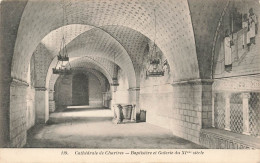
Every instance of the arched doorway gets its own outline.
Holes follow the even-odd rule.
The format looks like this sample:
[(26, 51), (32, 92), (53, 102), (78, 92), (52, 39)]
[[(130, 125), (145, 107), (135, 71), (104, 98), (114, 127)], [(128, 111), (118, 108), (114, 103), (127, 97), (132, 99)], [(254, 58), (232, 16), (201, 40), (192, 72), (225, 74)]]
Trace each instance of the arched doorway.
[(73, 76), (72, 85), (72, 104), (75, 105), (89, 105), (89, 96), (88, 77), (82, 73), (81, 73)]

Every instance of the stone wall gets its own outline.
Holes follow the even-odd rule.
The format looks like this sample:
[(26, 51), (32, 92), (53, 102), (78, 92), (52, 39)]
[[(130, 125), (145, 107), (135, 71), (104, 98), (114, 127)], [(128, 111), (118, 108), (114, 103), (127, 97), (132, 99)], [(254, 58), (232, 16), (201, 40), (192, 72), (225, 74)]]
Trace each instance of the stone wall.
[[(54, 92), (50, 91), (49, 94), (49, 105), (54, 104), (52, 105), (56, 104), (57, 107), (72, 105), (72, 79), (74, 74), (70, 75), (64, 76), (60, 76), (57, 80), (55, 84), (55, 90)], [(96, 76), (91, 73), (86, 73), (84, 74), (88, 76), (89, 83), (89, 87), (88, 85), (89, 91), (89, 105), (96, 106), (102, 106), (103, 104), (102, 100), (103, 96), (102, 95), (101, 84), (99, 80)], [(55, 94), (54, 95), (55, 102), (52, 103), (53, 95), (51, 94)]]
[(27, 110), (26, 114), (27, 120), (27, 129), (30, 129), (33, 125), (34, 127), (35, 121), (35, 113), (36, 115), (35, 110), (35, 90), (34, 88), (29, 86), (27, 89), (27, 97), (26, 95), (27, 101)]
[(207, 128), (211, 123), (211, 81), (204, 81), (198, 80), (196, 81), (182, 82), (171, 84), (141, 88), (140, 93), (140, 109), (146, 110), (147, 118), (147, 122), (167, 129), (171, 130), (174, 135), (178, 136), (197, 143), (199, 142), (199, 134), (201, 128)]
[(164, 128), (171, 129), (171, 121), (173, 114), (172, 115), (173, 100), (172, 102), (173, 96), (173, 88), (170, 84), (166, 84), (168, 85), (155, 86), (140, 88), (140, 110), (146, 110), (146, 120), (147, 122)]
[(10, 142), (9, 146), (12, 147), (20, 147), (24, 146), (26, 142), (27, 132), (27, 116), (26, 118), (27, 110), (27, 101), (26, 99), (28, 84), (14, 79), (11, 84), (10, 89), (10, 117), (9, 121), (10, 125)]
[[(180, 81), (172, 82), (176, 80), (174, 74), (175, 69), (168, 64), (165, 70), (164, 76), (158, 77), (154, 77), (146, 76), (146, 71), (149, 66), (148, 57), (146, 57), (140, 74), (141, 78), (140, 83), (140, 110), (146, 110), (146, 122), (168, 129), (172, 131), (173, 135), (175, 135), (194, 142), (197, 143), (199, 142), (199, 137), (200, 129), (209, 127), (211, 123), (211, 118), (212, 114), (211, 109), (211, 103), (212, 80), (203, 80), (199, 79), (193, 80)], [(161, 56), (162, 61), (166, 60), (165, 56), (162, 53)]]
[(49, 95), (49, 112), (54, 112), (56, 109), (55, 94), (54, 87), (57, 80), (59, 76), (60, 75), (54, 74), (52, 74), (50, 79), (49, 82), (49, 89), (48, 87)]
[(54, 90), (50, 90), (48, 91), (49, 93), (49, 112), (54, 112), (56, 108), (55, 104), (56, 106), (55, 102), (54, 95)]
[(173, 88), (174, 95), (173, 102), (174, 100), (173, 113), (174, 111), (173, 118), (174, 118), (172, 131), (174, 135), (176, 135), (197, 143), (199, 142), (199, 133), (201, 128), (208, 128), (211, 124), (211, 113), (212, 115), (211, 108), (211, 87), (212, 81), (201, 81), (191, 81), (183, 83), (179, 83), (173, 84), (174, 90)]
[[(30, 94), (34, 94), (35, 98), (29, 97), (31, 100), (28, 101), (30, 105), (27, 106), (32, 110), (27, 114), (31, 116), (33, 115), (29, 113), (32, 112), (36, 115), (36, 119), (35, 119), (37, 123), (44, 123), (48, 120), (49, 114), (49, 108), (47, 90), (45, 87), (46, 85), (46, 77), (48, 69), (49, 66), (52, 60), (52, 56), (50, 52), (48, 50), (43, 44), (39, 44), (33, 54), (31, 58), (30, 64), (29, 68), (28, 79), (27, 79), (30, 85), (30, 87), (35, 87), (35, 88), (32, 93), (31, 90), (27, 90), (29, 91), (28, 96), (33, 96)], [(29, 122), (35, 118), (31, 117), (31, 119), (28, 119), (28, 123), (31, 123)], [(31, 108), (32, 105), (35, 108)]]
[(48, 69), (53, 59), (53, 57), (51, 53), (49, 51), (44, 45), (40, 43), (37, 47), (32, 56), (31, 60), (33, 60), (33, 64), (35, 71), (35, 87), (45, 87), (46, 85), (46, 78), (48, 71)]
[(35, 60), (31, 59), (29, 69), (28, 67), (27, 81), (29, 85), (27, 89), (27, 97), (26, 95), (27, 103), (27, 115), (26, 113), (27, 121), (27, 129), (30, 129), (33, 125), (34, 127), (36, 117), (35, 106), (35, 87), (34, 89), (35, 83), (35, 72), (34, 61)]
[(112, 96), (110, 91), (106, 92), (102, 92), (103, 96), (103, 106), (109, 108), (111, 108), (111, 96)]
[(10, 139), (9, 140), (10, 134), (10, 117), (9, 119), (10, 113), (10, 85), (12, 80), (11, 77), (11, 68), (14, 50), (18, 30), (20, 21), (25, 7), (27, 3), (27, 0), (23, 1), (1, 1), (0, 10), (0, 26), (1, 24), (0, 33), (0, 60), (0, 88), (1, 92), (0, 99), (0, 147), (7, 147), (9, 143)]
[(102, 103), (102, 97), (103, 99), (102, 95), (101, 84), (97, 77), (90, 73), (88, 74), (89, 86), (89, 105), (92, 106), (100, 106), (104, 105)]
[(54, 90), (55, 88), (54, 96), (56, 103), (57, 108), (59, 108), (65, 106), (72, 105), (72, 75), (68, 75), (63, 77), (60, 76), (57, 80), (55, 84)]
[(117, 90), (116, 92), (112, 92), (114, 93), (113, 98), (114, 96), (113, 103), (117, 103), (126, 104), (130, 102), (129, 99), (129, 91), (128, 93), (129, 86), (126, 74), (121, 70), (123, 69), (119, 69), (118, 72), (118, 80), (119, 86), (117, 86)]
[(36, 87), (35, 90), (35, 100), (36, 98), (35, 104), (36, 118), (36, 122), (39, 123), (46, 123), (49, 118), (48, 99), (48, 91), (43, 87), (44, 88), (40, 87)]

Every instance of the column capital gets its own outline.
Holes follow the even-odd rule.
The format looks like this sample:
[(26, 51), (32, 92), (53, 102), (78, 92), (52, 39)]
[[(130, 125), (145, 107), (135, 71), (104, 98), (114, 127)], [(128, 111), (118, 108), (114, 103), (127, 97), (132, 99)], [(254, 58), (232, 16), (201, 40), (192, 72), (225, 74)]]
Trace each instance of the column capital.
[(128, 91), (140, 91), (140, 87), (131, 87), (133, 88), (129, 88)]
[(11, 86), (22, 86), (27, 87), (30, 85), (25, 81), (23, 81), (18, 79), (12, 78), (11, 81)]
[(242, 93), (241, 96), (243, 99), (249, 99), (250, 97), (250, 93), (246, 92), (247, 93)]
[(45, 91), (48, 90), (44, 87), (35, 87), (35, 90), (38, 91)]
[(119, 86), (111, 86), (113, 92), (116, 92), (117, 91), (117, 87)]
[(223, 97), (226, 98), (230, 98), (231, 96), (231, 92), (223, 92)]

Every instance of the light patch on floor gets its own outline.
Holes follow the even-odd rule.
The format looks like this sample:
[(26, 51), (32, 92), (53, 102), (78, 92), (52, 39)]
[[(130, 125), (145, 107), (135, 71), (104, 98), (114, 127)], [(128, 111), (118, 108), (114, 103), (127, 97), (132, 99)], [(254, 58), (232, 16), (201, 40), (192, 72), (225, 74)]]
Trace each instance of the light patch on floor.
[(112, 124), (112, 113), (110, 109), (98, 108), (70, 108), (62, 111), (51, 114), (48, 124), (36, 126), (28, 132), (27, 147), (36, 147), (59, 148), (122, 148), (126, 149), (133, 148), (153, 148), (178, 149), (203, 148), (203, 147), (178, 137), (172, 135), (171, 131), (146, 123)]

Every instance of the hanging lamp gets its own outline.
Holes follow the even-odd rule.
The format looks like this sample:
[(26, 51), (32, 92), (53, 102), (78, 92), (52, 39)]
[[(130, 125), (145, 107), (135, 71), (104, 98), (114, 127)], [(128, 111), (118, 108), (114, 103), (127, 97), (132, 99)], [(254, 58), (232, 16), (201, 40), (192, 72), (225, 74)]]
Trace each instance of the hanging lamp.
[(155, 25), (155, 30), (154, 41), (151, 54), (149, 59), (148, 66), (149, 64), (147, 71), (146, 70), (146, 75), (149, 77), (159, 77), (164, 76), (164, 74), (163, 65), (160, 57), (157, 51), (156, 42), (156, 16), (155, 9), (154, 9)]
[[(57, 57), (58, 61), (55, 67), (54, 69), (53, 67), (53, 74), (55, 74), (66, 75), (71, 74), (72, 70), (71, 71), (71, 66), (69, 60), (69, 58), (66, 47), (65, 35), (64, 34), (65, 18), (66, 11), (65, 10), (65, 4), (63, 0), (63, 21), (62, 34), (62, 38), (61, 42), (60, 49), (59, 53)], [(69, 66), (66, 66), (67, 65)]]

